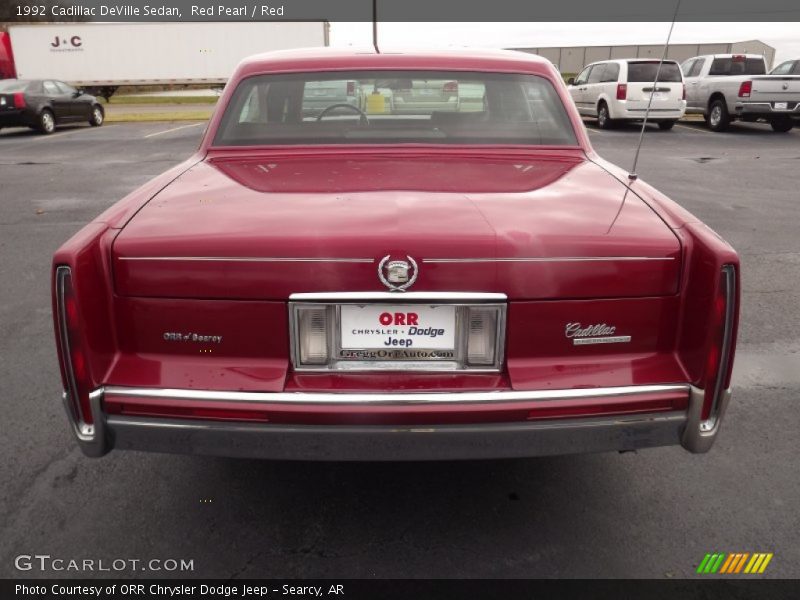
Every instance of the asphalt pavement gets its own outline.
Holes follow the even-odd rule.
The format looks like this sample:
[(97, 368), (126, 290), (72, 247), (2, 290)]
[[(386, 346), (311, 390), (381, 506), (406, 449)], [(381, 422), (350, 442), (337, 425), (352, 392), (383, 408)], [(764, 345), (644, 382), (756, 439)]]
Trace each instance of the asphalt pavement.
[[(800, 399), (800, 234), (799, 215), (800, 130), (778, 135), (762, 124), (737, 125), (727, 134), (713, 134), (699, 124), (680, 123), (672, 132), (647, 131), (638, 171), (642, 177), (685, 206), (733, 244), (743, 257), (743, 305), (732, 402), (717, 443), (708, 455), (692, 455), (677, 447), (618, 453), (520, 460), (442, 463), (308, 464), (117, 452), (99, 460), (86, 459), (76, 446), (64, 416), (51, 320), (50, 261), (53, 251), (83, 225), (134, 188), (188, 156), (198, 143), (203, 123), (139, 123), (62, 129), (48, 138), (23, 130), (2, 130), (0, 140), (0, 456), (0, 577), (81, 576), (87, 573), (15, 570), (17, 555), (45, 554), (66, 559), (192, 559), (194, 571), (179, 574), (208, 577), (690, 577), (707, 552), (774, 552), (774, 557), (763, 577), (800, 577)], [(607, 132), (590, 127), (591, 138), (600, 154), (625, 167), (631, 163), (639, 130), (633, 126)], [(120, 575), (169, 576), (169, 572), (136, 570)]]

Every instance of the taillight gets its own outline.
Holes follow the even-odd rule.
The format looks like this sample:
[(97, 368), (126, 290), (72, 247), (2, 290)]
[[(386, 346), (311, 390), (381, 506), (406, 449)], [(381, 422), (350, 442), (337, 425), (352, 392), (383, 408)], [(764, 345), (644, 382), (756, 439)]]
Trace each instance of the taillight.
[(621, 83), (617, 85), (616, 94), (616, 100), (625, 100), (627, 96), (627, 84)]
[(706, 363), (704, 387), (704, 400), (701, 418), (706, 423), (705, 428), (711, 430), (714, 426), (720, 401), (725, 391), (729, 387), (732, 368), (732, 348), (736, 306), (735, 271), (733, 265), (725, 265), (722, 269), (718, 286), (714, 296), (709, 327), (712, 337), (712, 341)]
[(458, 94), (458, 81), (450, 81), (443, 84), (443, 92), (447, 93)]
[(25, 96), (23, 92), (17, 92), (13, 94), (14, 104), (15, 108), (25, 108), (26, 106)]
[(741, 83), (738, 94), (739, 97), (750, 97), (752, 89), (752, 81), (748, 80)]
[(347, 83), (346, 94), (349, 96), (354, 96), (355, 94), (355, 81), (348, 81)]
[(56, 291), (58, 334), (60, 344), (63, 382), (67, 395), (67, 408), (80, 434), (93, 435), (93, 420), (89, 397), (92, 385), (87, 357), (81, 333), (78, 304), (75, 292), (70, 267), (60, 266), (56, 272)]
[(686, 88), (685, 84), (682, 84), (682, 100), (686, 100)]

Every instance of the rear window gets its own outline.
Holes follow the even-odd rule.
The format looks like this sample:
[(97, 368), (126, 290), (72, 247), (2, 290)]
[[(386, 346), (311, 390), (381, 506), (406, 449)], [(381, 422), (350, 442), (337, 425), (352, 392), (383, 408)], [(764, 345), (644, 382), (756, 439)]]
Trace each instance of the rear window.
[(575, 134), (560, 97), (547, 79), (535, 75), (436, 71), (354, 71), (344, 72), (255, 75), (240, 82), (225, 110), (214, 140), (216, 146), (343, 144), (390, 144), (413, 143), (452, 144), (576, 145)]
[(10, 93), (21, 92), (25, 91), (29, 83), (28, 81), (24, 81), (12, 79), (8, 80), (0, 80), (0, 93)]
[(664, 62), (659, 70), (659, 62), (655, 61), (649, 62), (632, 62), (628, 64), (628, 82), (654, 82), (658, 71), (658, 82), (682, 82), (681, 70), (678, 64), (674, 62)]
[(709, 71), (709, 75), (735, 76), (738, 75), (759, 75), (766, 74), (766, 68), (764, 60), (760, 58), (732, 58), (715, 58), (712, 63)]

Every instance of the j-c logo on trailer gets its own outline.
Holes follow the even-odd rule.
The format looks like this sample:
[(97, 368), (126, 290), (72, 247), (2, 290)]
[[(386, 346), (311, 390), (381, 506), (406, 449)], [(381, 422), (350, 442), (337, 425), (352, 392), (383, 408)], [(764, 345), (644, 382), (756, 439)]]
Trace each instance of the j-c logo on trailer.
[(80, 36), (73, 36), (67, 40), (67, 38), (59, 38), (59, 36), (55, 36), (53, 42), (50, 44), (52, 48), (56, 49), (69, 45), (75, 48), (80, 48), (82, 45), (82, 40)]

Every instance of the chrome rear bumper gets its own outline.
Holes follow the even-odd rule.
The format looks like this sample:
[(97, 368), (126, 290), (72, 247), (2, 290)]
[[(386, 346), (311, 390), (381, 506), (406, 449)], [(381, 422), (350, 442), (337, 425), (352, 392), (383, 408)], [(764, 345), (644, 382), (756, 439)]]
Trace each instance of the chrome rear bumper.
[[(163, 390), (111, 387), (98, 389), (91, 396), (93, 428), (91, 437), (79, 436), (78, 441), (86, 456), (99, 457), (114, 449), (288, 460), (358, 460), (381, 461), (507, 458), (628, 450), (680, 444), (693, 453), (707, 452), (716, 438), (730, 395), (727, 390), (713, 419), (700, 421), (704, 391), (685, 384), (524, 392), (477, 392), (453, 393), (333, 394), (218, 392), (183, 390)], [(103, 395), (267, 402), (291, 402), (301, 404), (406, 404), (441, 402), (485, 403), (576, 398), (597, 399), (612, 396), (673, 392), (684, 390), (689, 398), (689, 411), (681, 411), (502, 423), (408, 426), (384, 425), (297, 425), (106, 415), (103, 410)]]

